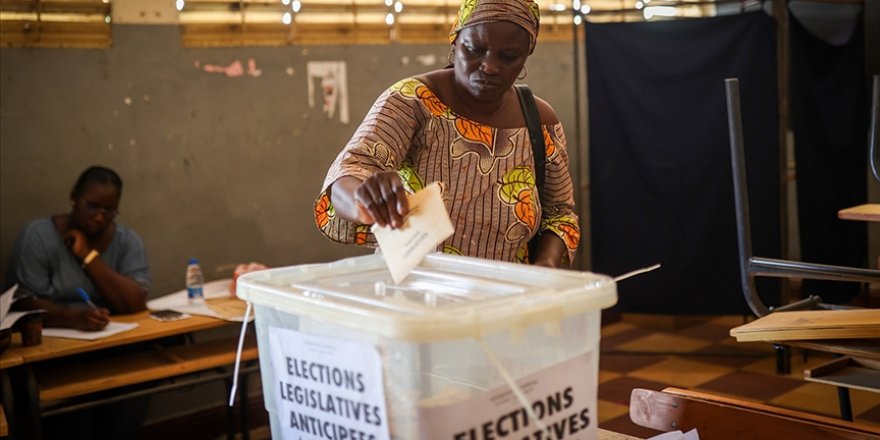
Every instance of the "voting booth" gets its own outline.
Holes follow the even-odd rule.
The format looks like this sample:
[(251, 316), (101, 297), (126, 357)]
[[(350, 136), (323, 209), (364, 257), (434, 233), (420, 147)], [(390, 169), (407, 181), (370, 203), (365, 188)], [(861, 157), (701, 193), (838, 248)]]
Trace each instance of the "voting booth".
[(381, 255), (350, 258), (331, 263), (280, 268), (246, 274), (238, 279), (237, 296), (254, 305), (264, 399), (274, 439), (446, 439), (455, 440), (551, 438), (556, 439), (595, 438), (598, 421), (596, 404), (601, 310), (616, 303), (616, 284), (610, 277), (584, 272), (552, 269), (431, 253), (401, 282), (395, 285)]

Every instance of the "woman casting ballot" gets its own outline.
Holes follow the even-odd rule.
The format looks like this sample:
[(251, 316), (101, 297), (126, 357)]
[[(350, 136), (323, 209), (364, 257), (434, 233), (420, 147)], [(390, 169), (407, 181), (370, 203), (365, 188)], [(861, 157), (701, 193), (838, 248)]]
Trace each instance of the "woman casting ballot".
[[(436, 181), (444, 185), (443, 199), (456, 232), (437, 248), (440, 252), (504, 261), (531, 262), (537, 265), (556, 267), (569, 265), (580, 239), (563, 129), (552, 107), (542, 99), (536, 99), (546, 158), (542, 197), (537, 197), (535, 162), (526, 122), (513, 83), (527, 74), (526, 61), (535, 48), (539, 27), (538, 4), (527, 0), (465, 0), (450, 34), (449, 67), (400, 80), (382, 93), (329, 170), (315, 206), (316, 224), (328, 238), (343, 243), (376, 246), (369, 224), (399, 228), (409, 211), (406, 195)], [(528, 243), (537, 233), (541, 236), (533, 255), (529, 255)]]
[(48, 327), (66, 327), (84, 330), (101, 330), (109, 323), (109, 314), (128, 314), (146, 309), (146, 300), (150, 284), (149, 272), (143, 243), (137, 234), (116, 222), (122, 189), (122, 181), (115, 171), (95, 165), (82, 173), (70, 193), (71, 212), (35, 220), (26, 226), (17, 239), (7, 273), (7, 285), (17, 284), (15, 309), (47, 309), (44, 325)]

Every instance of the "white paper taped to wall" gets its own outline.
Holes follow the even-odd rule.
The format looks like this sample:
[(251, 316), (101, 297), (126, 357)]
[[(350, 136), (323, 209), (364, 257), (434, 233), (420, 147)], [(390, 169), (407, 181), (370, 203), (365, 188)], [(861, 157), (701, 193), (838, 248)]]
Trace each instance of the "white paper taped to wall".
[(339, 110), (339, 120), (344, 124), (349, 124), (349, 118), (346, 66), (345, 61), (313, 61), (307, 63), (308, 99), (309, 108), (315, 108), (315, 83), (320, 80), (321, 93), (323, 100), (323, 110), (326, 116), (331, 119), (335, 117), (337, 106)]

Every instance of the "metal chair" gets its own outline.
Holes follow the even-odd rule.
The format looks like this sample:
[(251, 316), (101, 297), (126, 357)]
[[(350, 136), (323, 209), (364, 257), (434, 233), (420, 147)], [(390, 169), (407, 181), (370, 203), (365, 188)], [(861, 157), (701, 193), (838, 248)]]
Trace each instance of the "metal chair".
[[(819, 295), (811, 295), (804, 299), (774, 308), (766, 306), (757, 294), (754, 280), (757, 276), (859, 282), (880, 282), (880, 270), (875, 270), (757, 257), (752, 254), (747, 183), (744, 156), (742, 122), (738, 78), (725, 79), (732, 173), (735, 206), (741, 286), (745, 299), (752, 312), (759, 317), (778, 311), (822, 309), (826, 310), (848, 308), (844, 306), (823, 303)], [(777, 373), (784, 374), (790, 372), (790, 353), (787, 346), (775, 343), (777, 350)], [(841, 419), (852, 420), (848, 389), (843, 387), (837, 387), (841, 410)], [(876, 142), (877, 76), (875, 77), (873, 134), (872, 147)]]
[(876, 181), (880, 184), (880, 147), (878, 147), (878, 125), (880, 125), (880, 114), (878, 114), (880, 105), (880, 75), (874, 74), (873, 79), (872, 106), (871, 117), (871, 125), (869, 135), (869, 161), (872, 173)]
[(880, 270), (876, 270), (757, 257), (752, 255), (747, 183), (744, 157), (743, 138), (738, 78), (725, 79), (727, 98), (728, 121), (735, 205), (741, 284), (745, 298), (751, 310), (759, 317), (774, 311), (845, 308), (837, 305), (823, 304), (819, 296), (813, 295), (796, 302), (771, 309), (764, 304), (756, 292), (754, 278), (758, 276), (861, 282), (880, 282)]

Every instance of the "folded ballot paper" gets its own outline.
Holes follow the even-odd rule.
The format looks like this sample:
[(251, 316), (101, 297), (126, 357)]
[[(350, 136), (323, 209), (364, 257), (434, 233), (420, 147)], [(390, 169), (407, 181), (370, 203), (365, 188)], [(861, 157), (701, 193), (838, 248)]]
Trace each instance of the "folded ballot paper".
[(376, 238), (393, 279), (394, 283), (399, 283), (422, 261), (425, 256), (452, 234), (454, 230), (441, 196), (441, 188), (439, 184), (434, 182), (414, 194), (408, 196), (409, 208), (409, 214), (406, 218), (402, 227), (395, 229), (373, 225), (372, 231)]

